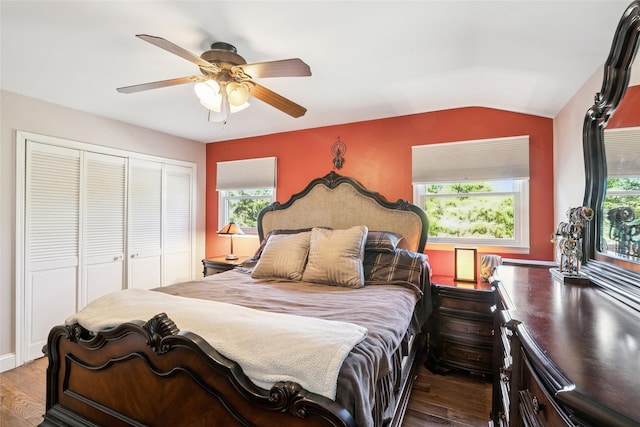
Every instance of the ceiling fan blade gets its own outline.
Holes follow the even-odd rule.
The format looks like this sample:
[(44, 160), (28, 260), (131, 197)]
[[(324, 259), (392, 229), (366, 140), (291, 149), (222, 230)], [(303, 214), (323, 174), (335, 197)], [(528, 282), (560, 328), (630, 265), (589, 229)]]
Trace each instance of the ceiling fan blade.
[(232, 72), (238, 69), (242, 69), (251, 78), (287, 77), (306, 76), (311, 76), (311, 72), (310, 67), (299, 58), (293, 58), (291, 59), (279, 60), (273, 61), (247, 64), (236, 66), (232, 68)]
[(218, 67), (206, 61), (198, 56), (175, 44), (163, 38), (144, 34), (138, 34), (137, 37), (183, 58), (201, 67), (204, 67), (209, 69), (214, 68), (212, 71), (219, 71)]
[(141, 84), (117, 88), (118, 92), (127, 94), (159, 88), (183, 84), (192, 82), (196, 82), (202, 80), (202, 77), (198, 76), (190, 76), (188, 77), (184, 77)]
[(295, 118), (301, 117), (306, 113), (307, 109), (270, 90), (254, 82), (250, 82), (250, 94), (256, 98), (274, 107)]

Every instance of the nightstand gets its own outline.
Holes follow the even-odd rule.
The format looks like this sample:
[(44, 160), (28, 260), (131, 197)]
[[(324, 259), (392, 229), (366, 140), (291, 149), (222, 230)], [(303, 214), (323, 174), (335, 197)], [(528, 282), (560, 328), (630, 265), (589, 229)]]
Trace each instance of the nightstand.
[(240, 256), (236, 259), (232, 260), (227, 260), (225, 255), (219, 256), (206, 258), (202, 260), (203, 266), (203, 272), (204, 276), (206, 276), (219, 273), (233, 269), (235, 266), (239, 265), (250, 257), (246, 256)]
[(496, 317), (496, 289), (488, 282), (455, 282), (452, 277), (433, 275), (432, 280), (432, 291), (433, 311), (429, 324), (429, 352), (426, 365), (433, 372), (444, 373), (452, 369), (458, 369), (490, 376), (493, 371), (493, 340)]

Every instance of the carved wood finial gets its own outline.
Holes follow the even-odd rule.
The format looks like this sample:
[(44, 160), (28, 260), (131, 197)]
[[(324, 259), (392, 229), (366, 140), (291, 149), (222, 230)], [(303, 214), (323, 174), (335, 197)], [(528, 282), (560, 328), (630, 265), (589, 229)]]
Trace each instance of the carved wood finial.
[(76, 323), (74, 324), (65, 326), (67, 332), (66, 336), (69, 341), (76, 343), (82, 340), (87, 340), (92, 338), (92, 334), (80, 325), (80, 324)]
[(338, 185), (338, 179), (342, 177), (342, 176), (332, 170), (326, 175), (321, 179), (325, 182), (323, 182), (328, 188), (333, 189)]
[(148, 320), (143, 327), (149, 333), (149, 339), (147, 343), (155, 353), (159, 355), (167, 353), (171, 348), (168, 344), (162, 344), (163, 338), (175, 335), (180, 331), (177, 326), (165, 313), (161, 313)]
[(303, 405), (296, 405), (296, 402), (302, 398), (301, 392), (304, 392), (303, 388), (297, 383), (293, 382), (277, 382), (270, 390), (270, 402), (273, 403), (273, 409), (283, 412), (288, 412), (295, 415), (300, 418), (305, 418), (307, 415), (307, 408)]

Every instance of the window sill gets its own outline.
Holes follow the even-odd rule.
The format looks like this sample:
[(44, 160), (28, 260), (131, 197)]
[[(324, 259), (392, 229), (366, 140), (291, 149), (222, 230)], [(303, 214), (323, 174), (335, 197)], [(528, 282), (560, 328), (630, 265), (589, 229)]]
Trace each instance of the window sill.
[(427, 243), (424, 250), (445, 251), (453, 251), (457, 247), (476, 247), (479, 253), (501, 253), (524, 254), (530, 254), (530, 247), (512, 246), (504, 246), (486, 245), (476, 244), (478, 245), (462, 243), (458, 244), (450, 243)]

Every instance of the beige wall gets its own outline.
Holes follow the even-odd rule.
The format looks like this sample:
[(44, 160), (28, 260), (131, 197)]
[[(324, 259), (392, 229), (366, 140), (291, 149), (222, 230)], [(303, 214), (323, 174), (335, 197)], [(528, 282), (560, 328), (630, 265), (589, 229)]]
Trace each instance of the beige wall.
[(205, 219), (205, 183), (206, 161), (205, 144), (152, 131), (142, 128), (8, 92), (0, 90), (0, 371), (10, 368), (14, 362), (15, 326), (15, 215), (16, 131), (19, 130), (141, 153), (196, 163), (197, 167), (196, 186), (196, 259), (201, 259), (204, 255)]
[(554, 119), (554, 188), (555, 220), (556, 224), (566, 219), (565, 213), (569, 208), (583, 205), (585, 183), (584, 160), (582, 136), (584, 119), (587, 111), (594, 103), (595, 94), (601, 90), (603, 75), (603, 66), (600, 66)]

